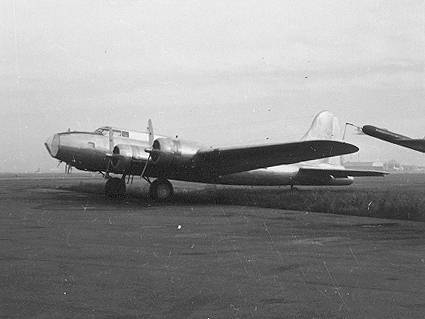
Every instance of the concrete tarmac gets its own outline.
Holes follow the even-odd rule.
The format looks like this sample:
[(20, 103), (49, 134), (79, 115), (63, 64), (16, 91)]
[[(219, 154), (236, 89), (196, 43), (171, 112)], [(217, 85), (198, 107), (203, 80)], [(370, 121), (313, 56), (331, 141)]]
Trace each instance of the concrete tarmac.
[(156, 204), (132, 195), (119, 202), (106, 200), (101, 192), (65, 191), (63, 185), (79, 185), (79, 179), (27, 178), (0, 179), (0, 286), (0, 318), (9, 318), (423, 318), (425, 311), (425, 227), (424, 223), (236, 206), (218, 206), (213, 204), (179, 203)]

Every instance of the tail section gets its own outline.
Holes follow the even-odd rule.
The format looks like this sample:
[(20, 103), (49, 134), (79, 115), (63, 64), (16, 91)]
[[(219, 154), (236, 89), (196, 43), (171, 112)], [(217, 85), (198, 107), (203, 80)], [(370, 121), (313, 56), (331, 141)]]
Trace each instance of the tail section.
[(339, 140), (340, 132), (340, 128), (338, 119), (331, 112), (327, 111), (322, 111), (316, 115), (312, 123), (310, 128), (307, 132), (302, 138), (302, 140), (319, 140), (323, 139), (330, 140)]
[[(329, 111), (322, 111), (316, 115), (312, 123), (310, 128), (307, 132), (302, 138), (302, 140), (340, 140), (340, 128), (338, 118)], [(326, 164), (333, 165), (342, 166), (342, 157), (334, 157), (332, 158), (326, 158), (318, 160), (312, 161), (310, 162), (317, 164)]]

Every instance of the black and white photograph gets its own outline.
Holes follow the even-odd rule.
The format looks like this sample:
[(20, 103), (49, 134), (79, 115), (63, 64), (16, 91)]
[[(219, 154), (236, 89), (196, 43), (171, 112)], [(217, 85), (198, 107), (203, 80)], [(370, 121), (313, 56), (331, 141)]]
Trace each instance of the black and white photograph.
[(361, 318), (425, 318), (425, 2), (420, 0), (296, 0), (178, 0), (63, 0), (1, 0), (0, 5), (0, 291), (0, 318), (94, 318), (151, 319), (292, 318), (296, 319)]

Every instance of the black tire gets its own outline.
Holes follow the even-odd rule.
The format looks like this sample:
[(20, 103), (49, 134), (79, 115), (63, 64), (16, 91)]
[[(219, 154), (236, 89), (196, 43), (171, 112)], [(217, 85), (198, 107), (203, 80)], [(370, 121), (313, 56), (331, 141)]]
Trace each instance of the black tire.
[(170, 199), (174, 194), (173, 186), (172, 185), (168, 180), (164, 179), (158, 179), (151, 183), (149, 190), (149, 194), (151, 199), (158, 201), (166, 201)]
[(109, 179), (108, 179), (105, 185), (105, 194), (107, 197), (114, 198), (123, 198), (126, 193), (126, 185), (124, 180), (120, 178), (111, 178)]

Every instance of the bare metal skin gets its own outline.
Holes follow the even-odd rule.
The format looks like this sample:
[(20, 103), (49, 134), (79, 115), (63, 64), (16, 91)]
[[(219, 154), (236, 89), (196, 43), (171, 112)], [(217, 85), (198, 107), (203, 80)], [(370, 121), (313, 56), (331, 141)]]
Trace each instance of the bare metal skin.
[[(109, 127), (100, 128), (93, 132), (65, 132), (55, 134), (46, 141), (45, 146), (51, 156), (77, 169), (88, 171), (100, 172), (108, 179), (104, 191), (110, 196), (125, 194), (125, 178), (138, 175), (150, 182), (152, 198), (165, 199), (171, 196), (173, 192), (172, 186), (167, 180), (174, 180), (235, 185), (259, 185), (266, 186), (289, 185), (350, 185), (353, 181), (353, 176), (383, 176), (384, 172), (347, 170), (339, 163), (332, 163), (329, 158), (359, 151), (356, 146), (335, 140), (338, 129), (337, 119), (328, 111), (317, 114), (310, 129), (300, 142), (219, 148), (208, 148), (193, 142), (154, 135), (150, 120), (147, 132), (141, 132), (122, 130)], [(110, 174), (122, 174), (121, 180), (112, 178)], [(151, 178), (157, 178), (152, 183)]]

